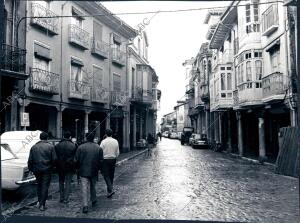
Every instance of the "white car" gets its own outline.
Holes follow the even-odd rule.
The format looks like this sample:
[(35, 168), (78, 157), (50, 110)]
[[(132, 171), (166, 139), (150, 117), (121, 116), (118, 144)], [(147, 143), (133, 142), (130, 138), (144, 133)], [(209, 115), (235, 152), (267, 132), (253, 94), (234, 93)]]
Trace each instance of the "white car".
[(177, 133), (175, 132), (171, 132), (170, 135), (171, 140), (172, 139), (176, 139), (177, 137)]
[(39, 138), (41, 131), (12, 131), (6, 132), (1, 135), (1, 157), (2, 185), (2, 189), (10, 190), (14, 190), (18, 189), (21, 185), (33, 182), (36, 180), (34, 176), (28, 169), (27, 163), (31, 147), (39, 141), (41, 140)]

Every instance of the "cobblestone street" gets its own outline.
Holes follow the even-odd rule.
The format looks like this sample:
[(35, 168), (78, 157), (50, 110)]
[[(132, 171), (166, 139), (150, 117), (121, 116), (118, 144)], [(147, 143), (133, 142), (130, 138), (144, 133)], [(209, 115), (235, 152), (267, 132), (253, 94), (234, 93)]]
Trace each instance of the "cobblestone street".
[(163, 138), (154, 151), (152, 157), (147, 157), (143, 154), (117, 167), (115, 185), (116, 193), (111, 200), (106, 197), (105, 183), (101, 177), (97, 185), (98, 206), (91, 208), (88, 214), (81, 214), (81, 194), (79, 186), (74, 183), (71, 201), (68, 205), (58, 203), (59, 194), (55, 193), (47, 204), (48, 208), (45, 212), (41, 212), (34, 206), (29, 206), (16, 215), (23, 215), (69, 217), (76, 217), (116, 219), (164, 219), (230, 221), (263, 222), (299, 222), (298, 197), (298, 182), (296, 178), (287, 177), (274, 174), (271, 167), (255, 164), (220, 153), (216, 153), (210, 150), (195, 150), (188, 146), (181, 146), (179, 140), (171, 140)]

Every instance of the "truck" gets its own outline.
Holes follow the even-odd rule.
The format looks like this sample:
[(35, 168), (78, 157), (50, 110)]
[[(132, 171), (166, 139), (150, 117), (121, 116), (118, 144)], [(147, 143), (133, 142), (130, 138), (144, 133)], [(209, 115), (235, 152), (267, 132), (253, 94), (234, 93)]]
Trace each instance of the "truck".
[(189, 143), (189, 139), (193, 133), (194, 132), (194, 128), (192, 127), (184, 127), (181, 135), (181, 145), (187, 144)]

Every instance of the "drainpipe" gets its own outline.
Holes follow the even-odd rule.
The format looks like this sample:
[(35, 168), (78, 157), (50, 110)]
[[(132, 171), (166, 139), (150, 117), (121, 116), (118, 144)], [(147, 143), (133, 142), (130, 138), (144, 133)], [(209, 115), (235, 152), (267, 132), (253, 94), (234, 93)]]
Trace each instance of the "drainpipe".
[[(60, 128), (59, 135), (57, 132), (58, 137), (62, 138), (62, 113), (63, 91), (63, 79), (62, 81), (63, 75), (63, 63), (62, 59), (61, 59), (60, 68), (60, 96), (59, 109), (57, 115), (57, 125), (59, 122), (59, 130)], [(60, 34), (61, 40), (60, 47), (61, 53), (60, 51), (61, 57), (59, 58), (64, 58), (63, 57), (63, 18), (61, 18), (61, 28), (60, 26), (61, 32), (61, 36)], [(66, 0), (61, 6), (61, 15), (63, 15), (64, 8), (67, 2)], [(57, 129), (58, 131), (58, 126)]]

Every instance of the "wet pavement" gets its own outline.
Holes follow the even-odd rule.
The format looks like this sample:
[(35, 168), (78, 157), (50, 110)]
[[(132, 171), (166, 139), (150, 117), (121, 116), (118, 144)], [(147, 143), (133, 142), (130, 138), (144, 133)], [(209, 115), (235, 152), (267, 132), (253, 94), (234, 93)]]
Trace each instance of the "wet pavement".
[(233, 221), (256, 222), (299, 222), (298, 185), (298, 179), (274, 174), (271, 167), (252, 163), (220, 153), (216, 153), (210, 150), (195, 150), (188, 146), (181, 146), (179, 140), (172, 140), (163, 138), (150, 158), (143, 154), (117, 167), (115, 185), (116, 193), (111, 200), (106, 197), (105, 183), (101, 177), (97, 185), (98, 206), (91, 208), (88, 214), (81, 214), (81, 194), (79, 186), (74, 182), (71, 202), (67, 205), (58, 203), (59, 194), (55, 193), (47, 203), (48, 209), (44, 212), (40, 212), (35, 206), (30, 206), (15, 215), (71, 217), (118, 219), (159, 219), (192, 220)]

